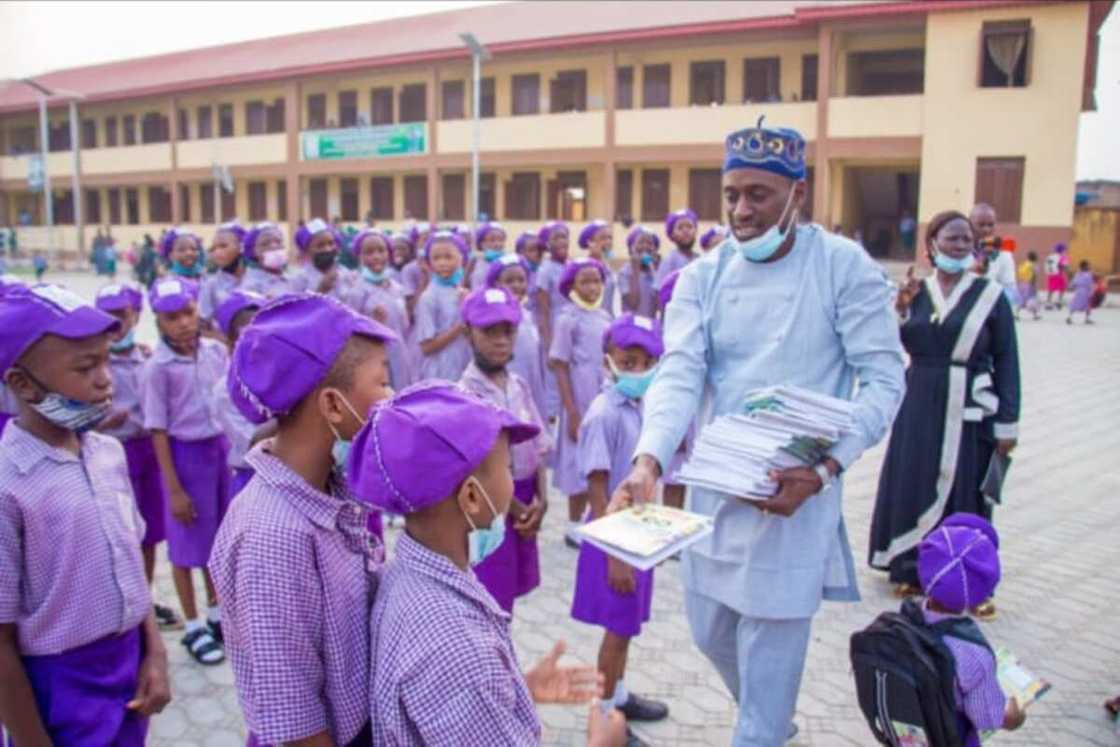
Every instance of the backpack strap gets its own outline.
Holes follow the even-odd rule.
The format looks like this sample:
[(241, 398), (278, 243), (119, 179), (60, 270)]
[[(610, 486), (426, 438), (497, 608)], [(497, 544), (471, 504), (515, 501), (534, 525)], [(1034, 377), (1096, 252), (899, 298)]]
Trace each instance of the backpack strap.
[(963, 617), (956, 617), (937, 622), (930, 626), (937, 634), (943, 638), (947, 636), (980, 646), (991, 652), (991, 647), (977, 624), (972, 619)]

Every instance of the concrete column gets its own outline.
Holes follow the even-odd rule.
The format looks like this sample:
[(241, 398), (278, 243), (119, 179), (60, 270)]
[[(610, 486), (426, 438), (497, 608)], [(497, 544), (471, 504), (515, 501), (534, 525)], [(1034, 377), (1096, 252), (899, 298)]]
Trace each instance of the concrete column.
[[(615, 124), (617, 90), (617, 51), (612, 49), (607, 56), (607, 62), (605, 68), (604, 94), (605, 102), (605, 143), (608, 154), (607, 159), (603, 162), (604, 176), (602, 181), (604, 193), (603, 197), (606, 208), (606, 214), (603, 218), (613, 222), (618, 214), (616, 199), (616, 168), (613, 153), (616, 142), (615, 135)], [(589, 190), (591, 185), (589, 180)]]
[(299, 174), (300, 152), (300, 124), (303, 120), (302, 111), (304, 100), (302, 88), (299, 83), (292, 81), (285, 88), (285, 130), (287, 137), (287, 157), (284, 177), (286, 184), (286, 210), (287, 220), (290, 226), (296, 226), (301, 216), (300, 178)]
[(818, 79), (817, 102), (817, 132), (815, 141), (814, 180), (814, 195), (813, 214), (815, 222), (829, 229), (833, 223), (830, 208), (831, 204), (830, 193), (831, 180), (829, 172), (828, 151), (828, 105), (833, 83), (833, 30), (823, 23), (818, 30)]

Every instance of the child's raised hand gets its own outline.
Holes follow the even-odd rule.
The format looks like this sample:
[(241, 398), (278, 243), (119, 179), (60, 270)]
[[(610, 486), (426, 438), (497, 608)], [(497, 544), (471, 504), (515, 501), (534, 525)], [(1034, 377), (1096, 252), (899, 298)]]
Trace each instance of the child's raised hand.
[(595, 698), (601, 697), (604, 680), (603, 675), (591, 666), (563, 667), (558, 666), (558, 661), (566, 649), (566, 643), (561, 640), (556, 643), (551, 651), (530, 670), (525, 673), (525, 680), (535, 703), (567, 704), (584, 703)]

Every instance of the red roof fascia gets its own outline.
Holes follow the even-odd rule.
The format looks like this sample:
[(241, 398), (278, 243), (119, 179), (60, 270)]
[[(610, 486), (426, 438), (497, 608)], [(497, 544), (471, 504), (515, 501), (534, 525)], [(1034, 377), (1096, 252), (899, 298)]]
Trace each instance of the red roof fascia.
[(901, 15), (924, 14), (957, 10), (969, 10), (1008, 6), (1053, 4), (1054, 0), (910, 0), (898, 2), (887, 2), (864, 5), (845, 5), (799, 8), (794, 10), (794, 16), (807, 21), (836, 20), (887, 15)]

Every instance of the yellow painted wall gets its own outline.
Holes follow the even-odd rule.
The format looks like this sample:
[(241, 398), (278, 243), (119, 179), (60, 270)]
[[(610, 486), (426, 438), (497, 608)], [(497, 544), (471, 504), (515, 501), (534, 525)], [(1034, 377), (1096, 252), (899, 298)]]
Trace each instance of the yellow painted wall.
[[(1075, 183), (1076, 152), (1088, 19), (1087, 2), (1069, 2), (1060, 4), (932, 14), (928, 20), (924, 124), (919, 219), (923, 224), (939, 211), (949, 209), (968, 210), (974, 201), (976, 158), (981, 157), (1026, 157), (1021, 224), (1036, 226), (1068, 226), (1072, 224)], [(982, 23), (986, 21), (1030, 18), (1034, 30), (1029, 86), (1022, 88), (979, 88), (976, 68)]]
[(616, 111), (616, 144), (621, 146), (642, 145), (670, 145), (686, 143), (722, 144), (729, 132), (755, 125), (760, 115), (765, 115), (767, 125), (791, 127), (800, 131), (807, 140), (816, 139), (816, 104), (812, 102), (733, 105), (706, 107), (686, 107), (650, 110), (637, 109)]
[(1120, 273), (1120, 211), (1107, 209), (1080, 207), (1075, 210), (1073, 227), (1074, 233), (1070, 245), (1070, 257), (1073, 265), (1085, 259), (1089, 261), (1094, 272), (1106, 274)]
[(894, 96), (861, 96), (830, 98), (828, 110), (829, 137), (852, 137), (869, 138), (878, 137), (921, 136), (924, 131), (923, 119), (925, 111), (924, 95), (898, 95)]
[(80, 151), (82, 173), (89, 175), (167, 170), (171, 169), (171, 143), (151, 143), (143, 145), (109, 148), (84, 149)]
[[(231, 166), (276, 163), (283, 163), (287, 161), (287, 134), (282, 132), (273, 134), (253, 135), (181, 141), (176, 144), (178, 168), (208, 168), (215, 163)], [(106, 149), (110, 151), (119, 149)]]
[[(26, 180), (28, 173), (29, 156), (0, 156), (0, 179), (11, 179)], [(48, 175), (53, 179), (60, 176), (70, 177), (72, 170), (72, 155), (70, 151), (49, 153), (47, 159), (47, 165)]]
[[(480, 151), (498, 151), (592, 147), (603, 147), (606, 143), (606, 113), (602, 111), (587, 111), (525, 116), (489, 118), (481, 120)], [(460, 153), (472, 151), (474, 120), (466, 119), (453, 121), (441, 121), (437, 123), (437, 140), (439, 153)]]

